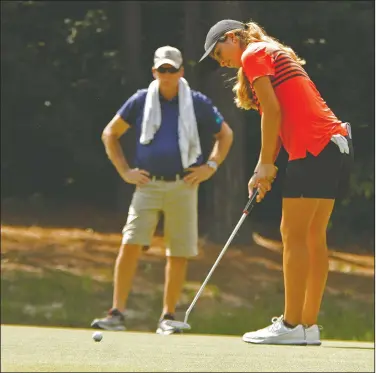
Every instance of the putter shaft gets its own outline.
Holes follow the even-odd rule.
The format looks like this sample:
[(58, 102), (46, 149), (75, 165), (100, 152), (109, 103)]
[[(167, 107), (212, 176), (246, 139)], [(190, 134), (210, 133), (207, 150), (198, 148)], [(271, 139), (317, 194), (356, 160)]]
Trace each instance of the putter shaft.
[(256, 198), (259, 191), (255, 190), (252, 196), (249, 200), (238, 223), (237, 224), (218, 257), (207, 276), (197, 293), (191, 304), (187, 310), (185, 314), (184, 323), (188, 324), (187, 322), (189, 315), (197, 300), (201, 294), (206, 285), (215, 269), (219, 263), (222, 257), (225, 253), (239, 229), (245, 219), (253, 207), (254, 201)]

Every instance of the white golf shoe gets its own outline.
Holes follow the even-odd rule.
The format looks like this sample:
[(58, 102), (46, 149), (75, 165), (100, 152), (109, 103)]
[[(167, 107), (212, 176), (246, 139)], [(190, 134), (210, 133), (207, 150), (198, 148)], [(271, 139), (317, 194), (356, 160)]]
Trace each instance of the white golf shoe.
[(321, 344), (320, 335), (320, 331), (322, 328), (323, 327), (315, 324), (305, 328), (306, 339), (307, 345), (318, 346), (322, 345)]
[(278, 318), (276, 317), (271, 318), (272, 324), (265, 328), (252, 332), (245, 333), (242, 338), (245, 342), (257, 344), (299, 345), (307, 345), (305, 334), (305, 330), (303, 325), (298, 325), (293, 328), (289, 328), (284, 325), (283, 320), (283, 315)]

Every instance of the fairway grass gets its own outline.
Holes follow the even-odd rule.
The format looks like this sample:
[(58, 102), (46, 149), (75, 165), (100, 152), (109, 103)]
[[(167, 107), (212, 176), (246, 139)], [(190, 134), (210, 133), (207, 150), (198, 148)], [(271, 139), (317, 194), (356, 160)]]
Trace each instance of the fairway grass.
[(57, 328), (1, 325), (1, 371), (6, 372), (64, 372), (208, 372), (362, 372), (374, 372), (374, 343), (365, 342), (323, 341), (322, 347), (272, 346), (253, 345), (242, 342), (240, 336), (199, 335), (193, 334), (162, 336), (153, 333), (135, 332), (103, 332), (104, 337), (102, 342), (95, 343), (91, 337), (94, 330), (84, 329)]

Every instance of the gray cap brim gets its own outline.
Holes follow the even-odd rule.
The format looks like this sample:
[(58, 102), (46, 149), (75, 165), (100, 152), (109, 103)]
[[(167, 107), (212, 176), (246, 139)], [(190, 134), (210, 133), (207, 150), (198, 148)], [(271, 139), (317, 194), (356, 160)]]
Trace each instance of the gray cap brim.
[(161, 59), (153, 65), (155, 66), (153, 67), (157, 68), (163, 65), (163, 64), (167, 64), (171, 65), (177, 69), (181, 68), (180, 67), (176, 62), (170, 59)]
[(212, 51), (215, 47), (215, 45), (218, 43), (216, 42), (212, 44), (206, 51), (199, 61), (200, 62), (204, 60)]

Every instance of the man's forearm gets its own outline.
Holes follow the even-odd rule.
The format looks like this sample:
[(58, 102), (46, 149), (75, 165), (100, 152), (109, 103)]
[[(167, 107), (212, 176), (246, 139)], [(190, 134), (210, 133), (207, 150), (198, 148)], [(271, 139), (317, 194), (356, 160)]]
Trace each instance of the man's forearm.
[(107, 155), (110, 160), (122, 178), (124, 178), (125, 172), (129, 170), (129, 166), (126, 160), (120, 144), (118, 139), (116, 136), (108, 135), (106, 136), (102, 136), (102, 140), (104, 144)]
[(209, 157), (209, 160), (213, 160), (214, 161), (219, 165), (224, 161), (227, 156), (230, 149), (233, 141), (233, 137), (231, 132), (231, 134), (217, 138), (217, 139), (214, 145), (211, 153)]
[(273, 112), (271, 113), (263, 113), (261, 119), (261, 148), (259, 160), (259, 163), (266, 164), (270, 164), (274, 163), (278, 154), (280, 145), (279, 134), (280, 130), (281, 116), (279, 112)]

